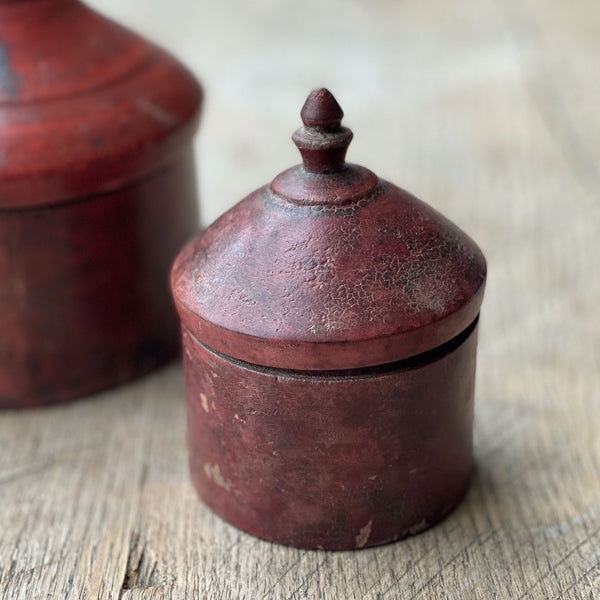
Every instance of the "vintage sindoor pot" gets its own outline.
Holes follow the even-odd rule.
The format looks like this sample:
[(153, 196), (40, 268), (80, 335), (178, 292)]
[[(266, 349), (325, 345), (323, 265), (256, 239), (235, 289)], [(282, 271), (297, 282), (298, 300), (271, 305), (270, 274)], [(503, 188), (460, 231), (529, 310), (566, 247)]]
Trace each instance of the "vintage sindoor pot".
[(172, 270), (172, 288), (182, 322), (188, 415), (189, 456), (193, 481), (201, 498), (224, 518), (245, 531), (273, 541), (305, 548), (348, 549), (383, 544), (426, 529), (448, 513), (465, 492), (472, 466), (472, 427), (477, 325), (486, 274), (485, 258), (472, 240), (432, 208), (364, 168), (343, 162), (353, 133), (340, 125), (343, 113), (327, 89), (312, 92), (302, 110), (303, 127), (292, 136), (303, 157), (303, 164), (279, 174), (272, 183), (249, 195), (182, 250)]
[(180, 246), (196, 232), (197, 214), (192, 137), (196, 128), (203, 93), (194, 77), (167, 53), (91, 10), (76, 0), (0, 1), (0, 332), (0, 407), (21, 407), (69, 400), (124, 382), (152, 369), (178, 353), (179, 329), (168, 285), (170, 265)]

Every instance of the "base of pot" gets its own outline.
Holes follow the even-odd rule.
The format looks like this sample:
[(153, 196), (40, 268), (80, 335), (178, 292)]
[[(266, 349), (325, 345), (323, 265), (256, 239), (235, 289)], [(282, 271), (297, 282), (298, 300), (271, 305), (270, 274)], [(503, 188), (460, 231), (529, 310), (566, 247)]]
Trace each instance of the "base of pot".
[(392, 364), (344, 372), (298, 372), (256, 366), (221, 355), (204, 346), (184, 329), (184, 359), (188, 413), (188, 441), (192, 480), (202, 500), (232, 524), (258, 537), (294, 547), (346, 550), (388, 543), (428, 528), (448, 514), (466, 492), (472, 465), (472, 434), (477, 322), (451, 341), (423, 355)]
[(270, 537), (264, 533), (264, 528), (259, 528), (253, 531), (246, 521), (237, 522), (231, 517), (222, 513), (217, 506), (213, 506), (204, 498), (199, 486), (193, 477), (194, 485), (201, 499), (213, 512), (238, 529), (244, 532), (266, 541), (286, 546), (309, 550), (344, 551), (375, 547), (400, 541), (408, 537), (422, 533), (447, 518), (460, 503), (468, 491), (471, 477), (470, 472), (462, 486), (458, 488), (458, 494), (452, 502), (447, 504), (436, 514), (430, 512), (428, 520), (422, 519), (412, 525), (400, 530), (377, 535), (373, 535), (373, 518), (369, 520), (364, 526), (357, 530), (352, 530), (353, 539), (336, 537), (323, 537), (321, 543), (305, 542), (303, 538), (295, 536), (288, 538), (278, 536)]

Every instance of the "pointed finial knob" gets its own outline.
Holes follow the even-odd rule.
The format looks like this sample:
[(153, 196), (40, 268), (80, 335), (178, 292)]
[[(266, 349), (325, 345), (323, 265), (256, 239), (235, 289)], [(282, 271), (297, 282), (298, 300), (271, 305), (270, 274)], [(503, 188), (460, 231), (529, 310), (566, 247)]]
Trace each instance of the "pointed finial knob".
[(301, 117), (305, 127), (314, 128), (336, 128), (340, 126), (344, 113), (336, 100), (329, 90), (324, 88), (319, 90), (315, 90), (310, 93), (301, 111)]
[(343, 111), (332, 94), (325, 88), (310, 92), (301, 112), (301, 116), (304, 126), (296, 131), (292, 138), (302, 154), (304, 167), (307, 171), (315, 173), (336, 173), (344, 169), (346, 152), (353, 135), (348, 128), (341, 126)]

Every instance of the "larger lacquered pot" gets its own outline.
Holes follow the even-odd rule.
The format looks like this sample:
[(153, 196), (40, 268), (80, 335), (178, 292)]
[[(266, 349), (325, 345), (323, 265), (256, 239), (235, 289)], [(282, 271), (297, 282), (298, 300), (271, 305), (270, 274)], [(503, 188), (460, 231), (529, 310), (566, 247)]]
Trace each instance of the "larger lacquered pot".
[(76, 0), (41, 0), (33, 2), (0, 2), (0, 162), (0, 407), (23, 407), (70, 400), (122, 383), (153, 369), (178, 353), (178, 322), (169, 293), (168, 273), (176, 251), (196, 232), (198, 217), (192, 141), (203, 95), (195, 78), (166, 52), (92, 11)]

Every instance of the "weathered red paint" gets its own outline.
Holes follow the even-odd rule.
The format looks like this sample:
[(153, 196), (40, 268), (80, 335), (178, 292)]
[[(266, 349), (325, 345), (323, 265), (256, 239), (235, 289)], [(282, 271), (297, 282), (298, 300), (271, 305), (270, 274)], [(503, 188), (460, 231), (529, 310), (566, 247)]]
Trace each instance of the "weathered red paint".
[(167, 281), (170, 264), (178, 249), (196, 230), (198, 218), (192, 144), (202, 98), (201, 89), (192, 75), (164, 51), (73, 0), (46, 0), (33, 2), (0, 2), (0, 330), (0, 407), (21, 407), (69, 400), (127, 381), (175, 356), (179, 344), (175, 317)]
[(429, 206), (363, 168), (343, 163), (352, 132), (340, 125), (342, 111), (326, 89), (311, 93), (301, 113), (305, 126), (292, 136), (303, 156), (304, 165), (286, 171), (234, 207), (180, 253), (172, 271), (172, 285), (183, 328), (191, 472), (195, 486), (206, 503), (238, 527), (269, 540), (306, 548), (348, 549), (381, 544), (427, 528), (448, 513), (464, 493), (470, 473), (477, 320), (485, 282), (485, 258), (471, 239)]

